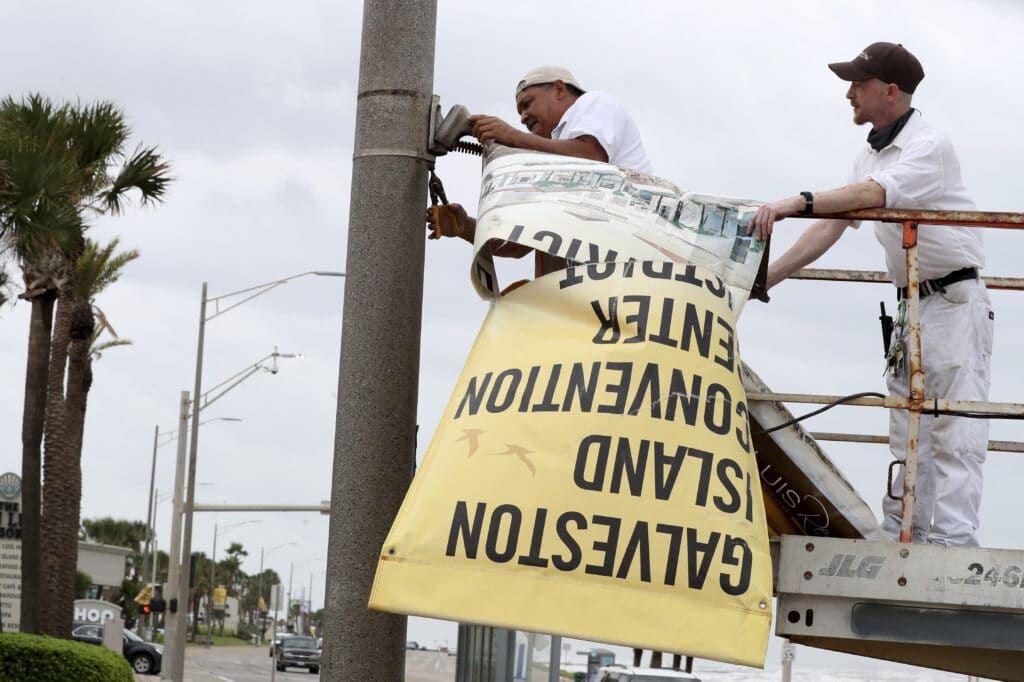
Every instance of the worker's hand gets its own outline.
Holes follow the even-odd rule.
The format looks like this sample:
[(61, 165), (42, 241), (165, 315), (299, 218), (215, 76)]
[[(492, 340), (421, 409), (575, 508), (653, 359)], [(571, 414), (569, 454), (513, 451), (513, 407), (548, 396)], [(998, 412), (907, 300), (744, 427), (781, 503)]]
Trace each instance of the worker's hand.
[(483, 115), (473, 115), (468, 119), (472, 127), (472, 133), (481, 143), (490, 140), (511, 147), (518, 147), (518, 142), (523, 132), (513, 127), (501, 119), (496, 117)]
[[(453, 237), (466, 235), (469, 228), (469, 216), (462, 205), (455, 203), (427, 208), (426, 216), (427, 228), (431, 233), (428, 238), (437, 240), (440, 236)], [(437, 217), (435, 217), (435, 208), (437, 208)]]
[(748, 226), (747, 235), (755, 234), (757, 240), (764, 241), (772, 234), (774, 222), (797, 214), (804, 209), (806, 202), (803, 196), (799, 195), (795, 197), (781, 200), (760, 206)]

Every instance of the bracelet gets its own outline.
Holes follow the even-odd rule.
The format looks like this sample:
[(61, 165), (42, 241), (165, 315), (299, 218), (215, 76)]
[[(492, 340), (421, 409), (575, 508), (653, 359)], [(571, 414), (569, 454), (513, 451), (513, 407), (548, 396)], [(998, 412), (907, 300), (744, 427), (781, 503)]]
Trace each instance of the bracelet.
[(800, 215), (809, 215), (813, 214), (814, 208), (814, 198), (812, 193), (808, 191), (803, 191), (799, 193), (805, 200), (805, 206), (801, 212), (800, 210)]

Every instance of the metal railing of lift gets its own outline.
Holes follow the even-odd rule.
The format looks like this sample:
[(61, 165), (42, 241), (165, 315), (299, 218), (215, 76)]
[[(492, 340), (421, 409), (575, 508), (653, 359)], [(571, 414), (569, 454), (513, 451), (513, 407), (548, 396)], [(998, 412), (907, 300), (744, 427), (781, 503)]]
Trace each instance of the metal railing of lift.
[[(920, 225), (950, 225), (982, 228), (1024, 229), (1024, 213), (964, 211), (927, 211), (884, 209), (867, 209), (847, 213), (809, 216), (814, 219), (831, 218), (902, 223), (908, 275), (907, 298), (908, 337), (907, 360), (910, 377), (909, 396), (863, 397), (848, 399), (841, 396), (806, 394), (748, 393), (747, 400), (832, 405), (841, 402), (846, 405), (878, 406), (909, 411), (908, 441), (905, 453), (900, 542), (910, 542), (916, 491), (921, 414), (944, 414), (988, 418), (1005, 418), (1018, 419), (1024, 417), (1024, 404), (937, 399), (926, 396), (921, 352), (920, 289), (918, 258), (918, 229)], [(803, 269), (789, 277), (795, 279), (881, 283), (892, 282), (884, 272), (872, 271), (817, 269)], [(825, 432), (811, 433), (812, 437), (823, 440), (874, 443), (889, 443), (888, 437)], [(983, 281), (989, 289), (1024, 290), (1024, 278), (984, 277)], [(989, 441), (989, 451), (1024, 452), (1024, 443), (1005, 441)]]

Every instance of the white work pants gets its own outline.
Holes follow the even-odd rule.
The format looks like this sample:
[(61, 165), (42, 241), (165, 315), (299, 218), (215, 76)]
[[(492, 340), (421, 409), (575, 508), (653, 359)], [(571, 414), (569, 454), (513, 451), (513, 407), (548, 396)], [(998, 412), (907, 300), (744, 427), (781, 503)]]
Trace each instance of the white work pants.
[[(988, 420), (962, 417), (922, 415), (918, 450), (919, 461), (913, 524), (913, 542), (976, 546), (983, 477), (982, 470), (987, 451)], [(945, 293), (937, 291), (921, 300), (922, 364), (925, 375), (925, 398), (988, 401), (994, 317), (988, 291), (979, 279), (947, 285)], [(897, 460), (904, 461), (908, 432), (908, 414), (906, 410), (890, 410), (890, 449)], [(899, 538), (902, 503), (884, 495), (882, 527), (894, 540)], [(905, 362), (901, 373), (886, 380), (890, 394), (906, 397), (909, 393), (909, 372)], [(892, 489), (894, 496), (902, 494), (905, 467), (901, 464)]]

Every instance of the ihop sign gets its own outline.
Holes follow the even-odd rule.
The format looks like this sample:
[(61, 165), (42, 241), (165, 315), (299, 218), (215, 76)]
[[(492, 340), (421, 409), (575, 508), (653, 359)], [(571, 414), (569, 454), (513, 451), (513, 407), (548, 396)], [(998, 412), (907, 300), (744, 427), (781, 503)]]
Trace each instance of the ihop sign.
[(85, 623), (103, 625), (103, 645), (114, 651), (121, 652), (123, 645), (122, 640), (123, 624), (121, 607), (115, 604), (101, 600), (87, 599), (74, 601), (74, 620), (76, 624)]
[(79, 623), (86, 623), (105, 624), (110, 621), (121, 620), (121, 606), (105, 601), (84, 599), (74, 601), (74, 622)]

